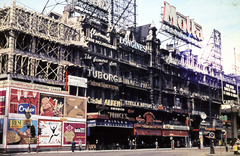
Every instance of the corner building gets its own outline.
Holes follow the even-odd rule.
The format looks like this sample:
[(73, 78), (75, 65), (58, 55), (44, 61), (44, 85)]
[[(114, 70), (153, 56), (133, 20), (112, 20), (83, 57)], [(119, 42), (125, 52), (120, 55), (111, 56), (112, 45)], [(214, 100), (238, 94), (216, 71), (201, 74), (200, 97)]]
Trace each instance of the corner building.
[[(36, 112), (32, 117), (32, 123), (37, 128), (36, 139), (46, 138), (46, 134), (39, 133), (42, 121), (50, 125), (51, 121), (59, 126), (59, 142), (49, 143), (45, 140), (39, 145), (40, 149), (45, 147), (49, 148), (70, 147), (70, 142), (74, 139), (83, 139), (84, 148), (91, 147), (101, 149), (116, 149), (118, 144), (122, 148), (129, 148), (129, 141), (134, 142), (138, 148), (146, 148), (155, 147), (155, 142), (158, 142), (159, 147), (171, 147), (172, 140), (180, 142), (180, 146), (196, 145), (196, 141), (200, 140), (202, 145), (208, 146), (210, 142), (209, 133), (214, 131), (216, 143), (221, 140), (224, 130), (221, 119), (221, 111), (223, 88), (223, 84), (233, 85), (238, 89), (236, 82), (228, 80), (235, 80), (234, 76), (226, 76), (223, 72), (206, 65), (199, 64), (197, 56), (192, 54), (191, 50), (181, 51), (168, 44), (166, 48), (160, 48), (161, 43), (157, 36), (157, 30), (153, 23), (138, 27), (135, 33), (133, 28), (116, 31), (114, 27), (98, 22), (83, 15), (71, 18), (66, 10), (62, 15), (52, 13), (53, 18), (38, 14), (17, 6), (13, 3), (11, 7), (7, 7), (0, 10), (2, 14), (8, 17), (1, 16), (0, 21), (3, 26), (0, 30), (0, 55), (1, 97), (5, 97), (1, 104), (1, 138), (0, 149), (17, 148), (7, 143), (8, 132), (12, 133), (14, 128), (23, 131), (27, 129), (24, 110), (33, 108), (23, 102), (10, 102), (11, 96), (15, 95), (17, 100), (18, 90), (22, 90), (20, 98), (24, 98), (24, 91), (28, 89), (29, 97), (33, 98), (36, 91), (38, 98), (42, 99), (46, 96), (56, 101), (52, 104), (55, 109), (52, 117), (41, 115), (41, 102), (32, 103)], [(224, 95), (224, 99), (232, 99), (237, 101), (238, 91), (232, 98), (229, 94)], [(18, 149), (23, 148), (27, 149), (29, 144), (17, 145)], [(30, 146), (35, 149), (39, 144), (33, 141)], [(61, 105), (61, 115), (56, 114)], [(14, 132), (15, 138), (19, 138), (18, 134)], [(49, 26), (43, 28), (43, 24)], [(23, 120), (16, 122), (11, 120)], [(48, 134), (49, 140), (52, 134)], [(11, 143), (17, 143), (14, 139)]]

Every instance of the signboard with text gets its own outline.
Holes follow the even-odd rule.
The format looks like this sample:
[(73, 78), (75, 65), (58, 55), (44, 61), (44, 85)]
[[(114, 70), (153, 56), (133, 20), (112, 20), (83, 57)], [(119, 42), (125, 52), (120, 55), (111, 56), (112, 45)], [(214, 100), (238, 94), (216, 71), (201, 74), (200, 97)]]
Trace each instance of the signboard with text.
[(10, 113), (13, 113), (24, 114), (26, 110), (30, 110), (30, 113), (34, 115), (38, 115), (39, 99), (39, 92), (35, 91), (30, 91), (26, 89), (16, 89), (12, 88), (11, 90), (10, 99)]
[(38, 121), (36, 120), (31, 120), (31, 131), (29, 131), (29, 129), (27, 125), (28, 122), (24, 122), (26, 121), (22, 119), (10, 119), (8, 120), (9, 124), (7, 135), (7, 144), (10, 145), (16, 145), (29, 144), (29, 132), (31, 133), (30, 142), (32, 144), (37, 144), (37, 140), (38, 128), (37, 130), (38, 125)]
[(83, 146), (86, 146), (86, 124), (84, 123), (68, 122), (64, 122), (63, 127), (64, 127), (63, 130), (63, 145), (71, 145), (71, 143), (74, 139), (76, 143), (79, 143), (80, 139), (81, 141)]

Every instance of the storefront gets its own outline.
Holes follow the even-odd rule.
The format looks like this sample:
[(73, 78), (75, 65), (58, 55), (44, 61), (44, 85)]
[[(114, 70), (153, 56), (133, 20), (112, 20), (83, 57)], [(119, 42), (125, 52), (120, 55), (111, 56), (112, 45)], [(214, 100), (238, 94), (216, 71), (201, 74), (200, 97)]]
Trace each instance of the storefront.
[(88, 141), (89, 145), (93, 144), (97, 145), (98, 150), (99, 149), (115, 149), (117, 148), (117, 144), (122, 148), (127, 148), (128, 146), (128, 140), (132, 135), (133, 137), (133, 121), (125, 120), (117, 118), (110, 118), (109, 116), (105, 116), (91, 115), (88, 118), (92, 120), (88, 120), (88, 129), (87, 133), (88, 137)]

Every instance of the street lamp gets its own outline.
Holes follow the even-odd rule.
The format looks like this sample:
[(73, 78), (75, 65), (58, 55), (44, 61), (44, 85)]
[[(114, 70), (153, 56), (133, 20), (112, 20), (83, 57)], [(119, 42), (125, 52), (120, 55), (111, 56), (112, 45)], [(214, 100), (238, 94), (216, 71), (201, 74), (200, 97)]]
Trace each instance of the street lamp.
[[(30, 149), (31, 135), (31, 126), (32, 126), (30, 122), (27, 123), (27, 128), (29, 128), (29, 140), (28, 153), (30, 153), (31, 149)], [(29, 119), (31, 118), (31, 114), (30, 110), (25, 110), (25, 116), (28, 120)]]
[(231, 110), (231, 124), (232, 138), (232, 145), (233, 147), (234, 136), (233, 125), (234, 121), (233, 123), (234, 118), (233, 120), (233, 114), (232, 109), (234, 106), (234, 105), (233, 101), (230, 102)]

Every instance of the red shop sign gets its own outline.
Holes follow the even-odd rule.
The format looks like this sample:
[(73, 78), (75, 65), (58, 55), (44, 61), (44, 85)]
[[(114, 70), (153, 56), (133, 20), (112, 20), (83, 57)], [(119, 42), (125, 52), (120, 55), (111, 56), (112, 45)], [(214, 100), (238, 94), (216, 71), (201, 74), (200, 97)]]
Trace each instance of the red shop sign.
[(187, 137), (188, 135), (188, 131), (183, 131), (169, 130), (163, 130), (162, 135), (165, 136), (174, 136)]
[(137, 135), (146, 136), (161, 136), (162, 132), (161, 134), (161, 130), (157, 130), (147, 129), (135, 129), (135, 136), (137, 132)]

